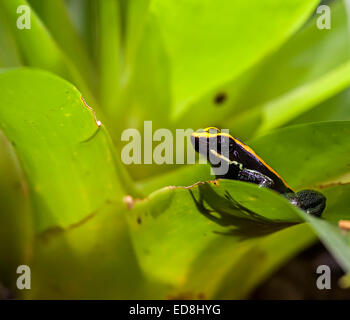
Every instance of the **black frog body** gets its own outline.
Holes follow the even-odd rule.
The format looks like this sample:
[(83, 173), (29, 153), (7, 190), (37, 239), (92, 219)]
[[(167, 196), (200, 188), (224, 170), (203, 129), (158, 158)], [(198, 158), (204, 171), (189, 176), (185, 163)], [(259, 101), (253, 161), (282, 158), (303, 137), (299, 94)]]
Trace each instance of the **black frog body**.
[[(307, 212), (316, 216), (320, 216), (325, 207), (326, 199), (320, 192), (313, 190), (305, 190), (295, 193), (285, 180), (248, 146), (241, 141), (233, 137), (227, 133), (222, 132), (213, 126), (202, 130), (194, 132), (191, 137), (191, 141), (196, 151), (207, 157), (213, 168), (217, 178), (229, 179), (243, 181), (257, 184), (262, 187), (267, 187), (283, 195), (292, 203)], [(225, 173), (218, 171), (223, 161), (229, 166)]]

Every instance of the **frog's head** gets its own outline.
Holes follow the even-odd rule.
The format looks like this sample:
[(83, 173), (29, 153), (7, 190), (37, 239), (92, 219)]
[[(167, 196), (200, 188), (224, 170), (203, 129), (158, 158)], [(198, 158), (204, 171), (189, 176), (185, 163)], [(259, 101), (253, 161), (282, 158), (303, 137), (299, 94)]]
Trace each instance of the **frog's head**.
[(195, 150), (199, 153), (203, 155), (212, 163), (213, 158), (217, 158), (214, 160), (223, 160), (228, 162), (230, 161), (229, 156), (234, 149), (236, 143), (234, 139), (227, 133), (222, 132), (217, 128), (213, 127), (209, 127), (202, 130), (197, 131), (192, 133), (191, 137), (191, 141)]

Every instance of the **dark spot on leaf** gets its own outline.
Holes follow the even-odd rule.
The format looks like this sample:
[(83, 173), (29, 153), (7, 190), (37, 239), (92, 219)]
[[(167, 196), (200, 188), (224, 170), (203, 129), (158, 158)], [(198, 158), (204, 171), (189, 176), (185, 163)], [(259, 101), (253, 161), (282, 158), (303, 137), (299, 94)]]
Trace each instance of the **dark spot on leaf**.
[(137, 223), (140, 224), (142, 223), (142, 221), (140, 217), (137, 218)]
[(48, 229), (42, 232), (37, 236), (39, 240), (43, 241), (44, 243), (48, 243), (51, 239), (52, 238), (62, 235), (63, 233), (79, 227), (85, 224), (86, 223), (96, 215), (97, 211), (95, 211), (76, 223), (72, 224), (65, 228), (59, 227), (56, 226)]
[(60, 235), (64, 232), (64, 229), (61, 227), (53, 227), (46, 230), (40, 234), (39, 234), (38, 238), (44, 242), (46, 243), (53, 237)]
[(220, 104), (224, 103), (227, 99), (227, 94), (224, 92), (219, 92), (214, 98), (214, 103), (219, 105)]

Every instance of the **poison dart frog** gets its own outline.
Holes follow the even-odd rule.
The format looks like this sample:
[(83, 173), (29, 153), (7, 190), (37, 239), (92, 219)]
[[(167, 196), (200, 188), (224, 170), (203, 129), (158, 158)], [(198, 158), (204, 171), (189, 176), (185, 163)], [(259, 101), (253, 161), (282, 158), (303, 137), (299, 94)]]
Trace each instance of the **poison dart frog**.
[[(206, 129), (194, 132), (191, 136), (191, 141), (195, 150), (206, 157), (209, 161), (217, 178), (229, 179), (253, 183), (276, 191), (284, 196), (294, 205), (308, 213), (320, 217), (326, 205), (326, 197), (321, 193), (314, 190), (303, 190), (295, 193), (292, 189), (278, 173), (272, 168), (248, 146), (241, 141), (231, 136), (230, 134), (222, 132), (217, 128), (213, 127), (208, 127)], [(222, 163), (223, 160), (229, 168), (225, 174), (218, 173), (218, 163)]]

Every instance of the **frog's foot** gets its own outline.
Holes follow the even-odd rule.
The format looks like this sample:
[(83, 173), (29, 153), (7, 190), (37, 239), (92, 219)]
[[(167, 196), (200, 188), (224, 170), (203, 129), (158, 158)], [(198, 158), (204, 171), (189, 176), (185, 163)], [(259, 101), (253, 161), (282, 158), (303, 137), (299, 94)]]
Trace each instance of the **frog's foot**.
[(320, 217), (326, 206), (326, 200), (325, 196), (321, 193), (317, 191), (313, 190), (303, 190), (296, 193), (296, 197), (298, 202), (298, 206), (303, 210), (309, 214), (311, 214), (315, 216)]
[(325, 208), (326, 204), (326, 200), (325, 196), (321, 193), (317, 191), (313, 190), (303, 190), (296, 193), (287, 193), (283, 195), (288, 199), (289, 202), (298, 207), (307, 213), (315, 216), (320, 217)]

